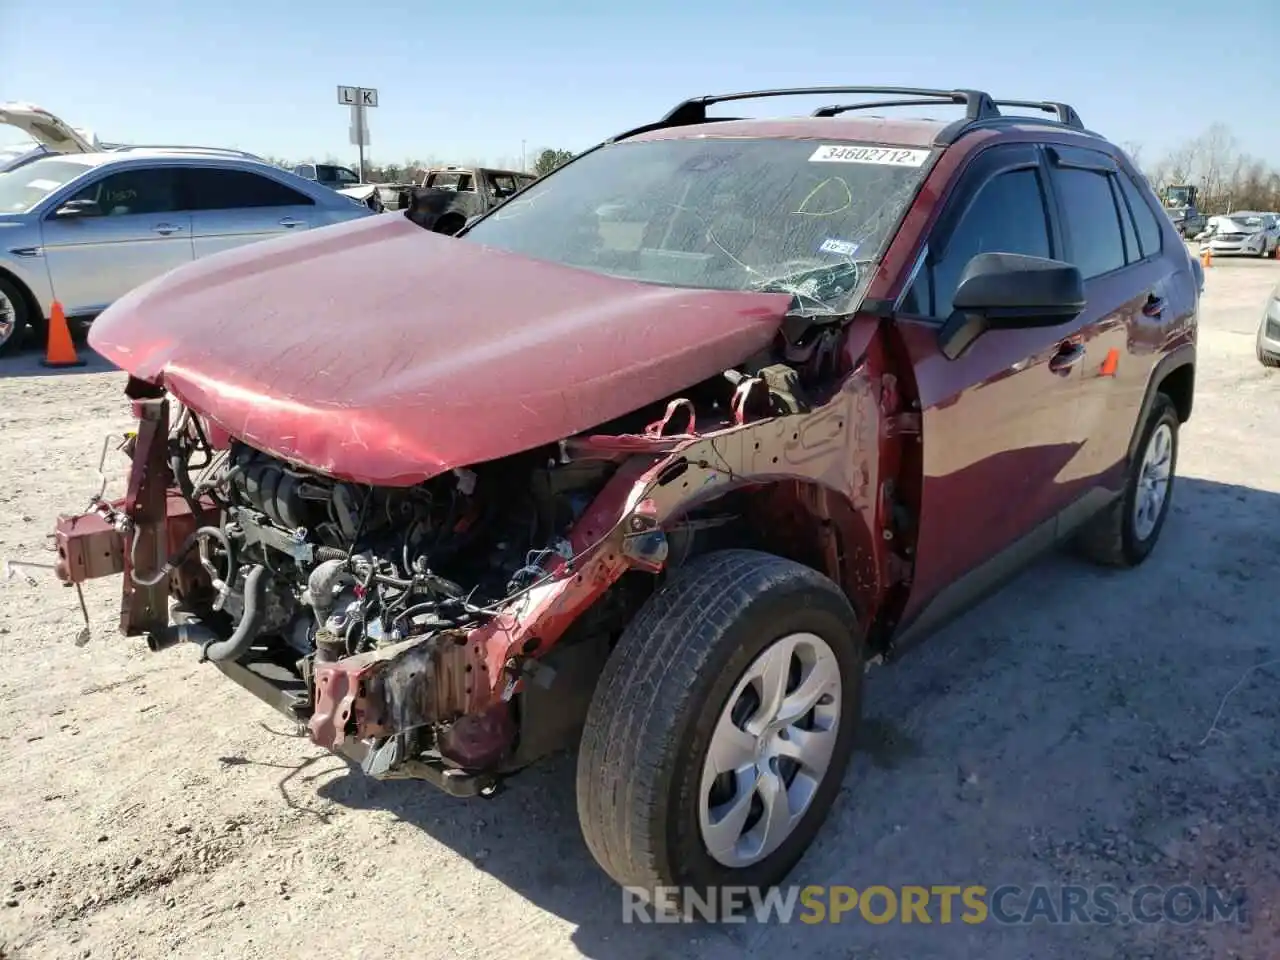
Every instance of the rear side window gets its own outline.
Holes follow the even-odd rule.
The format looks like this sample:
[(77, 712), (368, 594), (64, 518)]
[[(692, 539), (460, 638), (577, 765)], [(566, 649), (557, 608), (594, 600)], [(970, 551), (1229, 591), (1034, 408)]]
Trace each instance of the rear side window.
[(1138, 262), (1143, 259), (1139, 245), (1135, 226), (1126, 201), (1120, 194), (1120, 187), (1116, 177), (1108, 177), (1113, 193), (1113, 200), (1116, 206), (1120, 218), (1126, 254), (1126, 263), (1131, 264)]
[(313, 201), (305, 195), (271, 178), (247, 171), (213, 168), (187, 168), (183, 173), (186, 209), (201, 211), (305, 205), (312, 205)]
[(1067, 232), (1071, 242), (1072, 258), (1086, 281), (1126, 266), (1122, 229), (1108, 174), (1088, 169), (1058, 168), (1053, 174), (1060, 196)]
[(1162, 232), (1156, 217), (1142, 193), (1134, 182), (1128, 176), (1121, 176), (1116, 179), (1127, 202), (1136, 226), (1143, 259), (1159, 253), (1162, 248)]
[(1001, 173), (985, 183), (957, 225), (938, 261), (924, 264), (902, 305), (906, 313), (945, 319), (952, 313), (952, 299), (964, 269), (976, 254), (991, 252), (1013, 253), (1046, 258), (1052, 256), (1048, 222), (1039, 176), (1033, 168)]

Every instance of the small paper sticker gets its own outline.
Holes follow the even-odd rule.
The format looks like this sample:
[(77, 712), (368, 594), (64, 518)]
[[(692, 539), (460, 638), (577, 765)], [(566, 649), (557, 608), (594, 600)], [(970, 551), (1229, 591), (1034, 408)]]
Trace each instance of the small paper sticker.
[(809, 158), (809, 162), (823, 162), (854, 163), (914, 167), (921, 167), (929, 157), (929, 150), (882, 147), (875, 147), (844, 145), (821, 145)]
[(843, 256), (851, 256), (855, 254), (859, 246), (857, 242), (846, 241), (834, 238), (827, 238), (821, 244), (819, 248), (819, 252), (835, 254)]

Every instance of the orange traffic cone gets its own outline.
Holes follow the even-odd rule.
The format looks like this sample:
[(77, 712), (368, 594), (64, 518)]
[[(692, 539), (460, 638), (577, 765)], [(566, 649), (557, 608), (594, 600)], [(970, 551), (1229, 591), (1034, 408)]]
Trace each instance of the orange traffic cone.
[(1211, 247), (1206, 246), (1201, 253), (1201, 262), (1204, 267), (1213, 267)]
[(79, 358), (75, 349), (62, 305), (59, 301), (54, 301), (49, 320), (45, 360), (40, 361), (44, 367), (59, 368), (85, 366), (85, 361)]

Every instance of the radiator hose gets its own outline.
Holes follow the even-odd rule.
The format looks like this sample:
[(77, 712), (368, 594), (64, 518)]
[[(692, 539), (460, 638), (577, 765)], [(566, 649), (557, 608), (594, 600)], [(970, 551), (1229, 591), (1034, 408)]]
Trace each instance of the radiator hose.
[(248, 651), (258, 634), (266, 608), (267, 567), (259, 564), (254, 566), (245, 577), (243, 592), (243, 613), (232, 635), (224, 640), (218, 639), (218, 634), (206, 625), (198, 623), (173, 623), (161, 632), (148, 636), (148, 647), (155, 653), (177, 643), (187, 641), (201, 644), (200, 662), (210, 661), (221, 662), (236, 660)]

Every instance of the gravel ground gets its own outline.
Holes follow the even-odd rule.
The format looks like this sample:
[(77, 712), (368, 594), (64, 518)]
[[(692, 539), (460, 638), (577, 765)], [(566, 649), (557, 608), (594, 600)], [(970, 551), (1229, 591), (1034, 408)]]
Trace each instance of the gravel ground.
[[(1247, 890), (1244, 923), (1014, 925), (914, 924), (622, 925), (620, 894), (588, 858), (574, 818), (571, 757), (560, 757), (515, 779), (494, 801), (455, 801), (416, 784), (371, 784), (299, 737), (283, 719), (181, 648), (157, 656), (113, 633), (119, 583), (95, 581), (85, 590), (95, 635), (85, 648), (73, 646), (81, 618), (73, 593), (52, 582), (0, 584), (0, 701), (8, 718), (0, 737), (0, 958), (376, 956), (645, 958), (771, 956), (795, 948), (814, 958), (1209, 958), (1280, 956), (1280, 775), (1276, 773), (1279, 593), (1269, 584), (1280, 559), (1280, 473), (1269, 456), (1280, 431), (1279, 379), (1253, 359), (1253, 330), (1280, 263), (1219, 261), (1207, 277), (1195, 416), (1185, 431), (1174, 507), (1161, 544), (1145, 567), (1127, 574), (1101, 572), (1064, 556), (1052, 557), (900, 661), (869, 676), (866, 732), (840, 804), (793, 879), (800, 884), (949, 884), (1216, 885)], [(92, 490), (102, 434), (129, 426), (120, 374), (96, 360), (83, 369), (52, 376), (29, 354), (0, 362), (0, 558), (49, 559), (44, 540), (58, 512), (78, 508)]]

